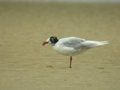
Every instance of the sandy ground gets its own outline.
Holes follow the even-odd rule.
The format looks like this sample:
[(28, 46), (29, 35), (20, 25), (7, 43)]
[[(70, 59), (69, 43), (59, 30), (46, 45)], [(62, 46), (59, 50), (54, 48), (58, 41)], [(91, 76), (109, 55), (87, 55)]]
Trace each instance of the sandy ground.
[[(48, 4), (42, 3), (0, 3), (0, 90), (120, 90), (120, 4), (73, 4), (51, 3), (46, 3)], [(107, 40), (111, 43), (105, 46), (92, 49), (80, 55), (73, 57), (73, 61), (72, 68), (68, 68), (69, 64), (69, 57), (60, 55), (54, 51), (52, 49), (49, 45), (43, 47), (42, 42), (52, 35), (56, 36), (59, 38), (63, 37), (74, 36), (92, 40), (98, 40), (100, 41)]]

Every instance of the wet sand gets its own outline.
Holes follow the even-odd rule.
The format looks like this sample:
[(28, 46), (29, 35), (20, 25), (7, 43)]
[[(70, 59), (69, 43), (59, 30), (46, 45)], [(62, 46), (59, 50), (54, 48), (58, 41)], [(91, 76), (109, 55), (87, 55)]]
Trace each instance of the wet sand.
[[(0, 2), (0, 90), (120, 90), (120, 48), (119, 50), (120, 42), (120, 4), (78, 4), (46, 3), (4, 3)], [(59, 38), (73, 36), (79, 37), (92, 40), (97, 40), (102, 41), (106, 40), (110, 42), (110, 44), (105, 46), (92, 49), (80, 55), (73, 57), (72, 69), (68, 68), (69, 64), (69, 57), (60, 55), (54, 51), (52, 49), (49, 45), (42, 47), (42, 42), (52, 35), (56, 36)]]

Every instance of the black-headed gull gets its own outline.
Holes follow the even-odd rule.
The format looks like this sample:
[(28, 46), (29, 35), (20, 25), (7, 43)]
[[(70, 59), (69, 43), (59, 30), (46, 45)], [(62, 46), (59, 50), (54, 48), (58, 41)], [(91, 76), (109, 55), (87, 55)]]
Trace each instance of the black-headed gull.
[(56, 38), (58, 37), (52, 36), (49, 38), (44, 42), (43, 41), (43, 45), (48, 44), (52, 45), (53, 49), (61, 54), (68, 56), (70, 56), (70, 63), (69, 67), (71, 68), (72, 60), (72, 56), (75, 55), (80, 54), (80, 53), (85, 51), (89, 49), (94, 47), (104, 45), (109, 43), (106, 41), (96, 41), (86, 40), (81, 38), (73, 37), (69, 37), (60, 39)]

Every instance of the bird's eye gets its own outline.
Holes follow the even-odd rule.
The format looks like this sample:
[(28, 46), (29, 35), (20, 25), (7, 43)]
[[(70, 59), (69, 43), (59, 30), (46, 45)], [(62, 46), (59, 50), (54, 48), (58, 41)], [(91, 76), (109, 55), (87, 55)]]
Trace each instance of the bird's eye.
[(54, 38), (50, 38), (50, 41), (53, 42), (54, 42)]

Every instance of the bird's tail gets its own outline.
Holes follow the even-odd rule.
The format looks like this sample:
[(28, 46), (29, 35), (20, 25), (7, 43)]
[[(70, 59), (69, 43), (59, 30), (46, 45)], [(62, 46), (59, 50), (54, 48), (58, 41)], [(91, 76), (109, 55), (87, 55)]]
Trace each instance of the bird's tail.
[(108, 41), (87, 41), (83, 43), (83, 45), (90, 48), (103, 45), (108, 44)]

